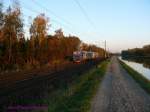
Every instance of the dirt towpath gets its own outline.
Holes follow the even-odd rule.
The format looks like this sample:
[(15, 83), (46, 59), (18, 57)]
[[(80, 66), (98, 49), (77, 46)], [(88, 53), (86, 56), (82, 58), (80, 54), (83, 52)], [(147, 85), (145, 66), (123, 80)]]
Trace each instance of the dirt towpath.
[(150, 112), (150, 95), (147, 94), (129, 75), (122, 67), (117, 59), (117, 57), (112, 57), (110, 64), (108, 66), (106, 74), (103, 81), (102, 82), (99, 87), (95, 97), (94, 98), (92, 102), (91, 112)]

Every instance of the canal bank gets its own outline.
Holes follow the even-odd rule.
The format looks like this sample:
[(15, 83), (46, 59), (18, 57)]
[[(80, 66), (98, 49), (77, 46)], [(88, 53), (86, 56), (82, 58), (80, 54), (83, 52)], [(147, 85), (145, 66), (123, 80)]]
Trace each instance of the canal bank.
[(91, 111), (92, 112), (150, 112), (150, 95), (141, 88), (123, 67), (119, 62), (119, 61), (116, 56), (112, 57), (109, 65), (107, 68), (107, 69), (106, 73), (102, 82), (99, 86), (98, 90), (92, 102)]
[(123, 68), (128, 72), (130, 76), (132, 76), (133, 79), (146, 91), (150, 94), (150, 80), (149, 79), (145, 77), (146, 76), (142, 74), (137, 71), (129, 65), (125, 62), (127, 61), (124, 61), (120, 60), (120, 62)]
[(127, 57), (129, 58), (119, 57), (119, 59), (132, 68), (136, 71), (138, 72), (147, 79), (150, 80), (150, 59), (138, 58), (134, 58), (130, 57), (132, 58)]

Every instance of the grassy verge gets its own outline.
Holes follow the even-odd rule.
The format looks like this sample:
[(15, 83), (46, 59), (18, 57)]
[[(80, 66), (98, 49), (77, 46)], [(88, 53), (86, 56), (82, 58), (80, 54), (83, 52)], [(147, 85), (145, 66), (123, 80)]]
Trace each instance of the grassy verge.
[[(81, 74), (80, 73), (75, 75), (73, 75), (73, 79), (70, 83), (66, 83), (65, 80), (61, 79), (59, 79), (54, 82), (53, 81), (53, 85), (50, 84), (44, 85), (44, 89), (41, 89), (41, 87), (39, 87), (39, 91), (42, 91), (41, 94), (42, 92), (41, 96), (35, 94), (35, 97), (29, 95), (25, 93), (25, 96), (16, 95), (12, 96), (9, 97), (10, 101), (13, 101), (9, 104), (27, 105), (33, 105), (31, 104), (37, 105), (35, 104), (39, 105), (39, 104), (48, 106), (48, 112), (87, 112), (90, 108), (91, 104), (91, 100), (95, 94), (100, 82), (102, 79), (105, 73), (107, 64), (108, 64), (108, 61), (104, 61), (99, 65), (89, 70), (87, 70), (87, 73)], [(55, 90), (52, 89), (50, 88), (54, 86)], [(7, 110), (7, 107), (4, 107), (4, 109), (6, 108)], [(31, 92), (32, 94), (32, 89)]]
[(94, 68), (87, 73), (84, 74), (78, 77), (71, 85), (64, 89), (62, 89), (54, 93), (52, 98), (52, 94), (46, 101), (45, 103), (48, 103), (49, 107), (49, 112), (86, 112), (90, 109), (91, 101), (91, 100), (95, 94), (99, 84), (103, 77), (105, 73), (107, 64), (108, 64), (108, 61), (106, 61), (102, 63), (96, 68)]
[(134, 78), (136, 82), (139, 83), (140, 86), (150, 94), (150, 81), (143, 76), (141, 76), (143, 75), (139, 73), (130, 67), (126, 64), (124, 62), (120, 61), (121, 64), (125, 69), (133, 78), (133, 80)]

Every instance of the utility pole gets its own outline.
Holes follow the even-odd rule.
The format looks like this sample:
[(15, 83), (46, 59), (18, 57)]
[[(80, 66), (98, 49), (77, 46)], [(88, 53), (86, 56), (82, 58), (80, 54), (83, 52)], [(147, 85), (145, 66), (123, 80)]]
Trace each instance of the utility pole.
[(109, 48), (106, 49), (108, 49), (107, 54), (108, 52), (108, 57), (110, 57)]
[(107, 54), (106, 51), (107, 53), (106, 48), (106, 39), (105, 41), (105, 59), (107, 56)]
[[(103, 51), (103, 55), (106, 59), (107, 55), (107, 50), (106, 49), (107, 47), (106, 40), (102, 42), (104, 45), (105, 46), (101, 48), (105, 49)], [(99, 45), (100, 47), (100, 44)]]

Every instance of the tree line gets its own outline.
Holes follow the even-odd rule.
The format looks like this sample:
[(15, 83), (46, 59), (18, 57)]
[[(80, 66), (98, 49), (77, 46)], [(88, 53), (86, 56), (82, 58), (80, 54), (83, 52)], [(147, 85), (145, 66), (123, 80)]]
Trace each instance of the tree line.
[(85, 43), (82, 42), (79, 38), (80, 37), (72, 36), (73, 35), (66, 36), (64, 35), (62, 29), (60, 29), (56, 30), (54, 35), (49, 35), (48, 33), (49, 23), (49, 19), (44, 15), (46, 14), (40, 14), (34, 18), (30, 26), (29, 31), (30, 36), (29, 38), (25, 37), (24, 26), (23, 20), (22, 17), (22, 11), (21, 13), (19, 2), (15, 2), (14, 1), (13, 6), (9, 6), (6, 11), (3, 11), (3, 5), (4, 4), (0, 3), (0, 71), (14, 69), (26, 69), (37, 68), (45, 65), (49, 65), (57, 62), (64, 61), (71, 58), (73, 51), (81, 49), (84, 50), (90, 50), (94, 51), (99, 52), (99, 54), (102, 58), (104, 55), (104, 49), (98, 47), (94, 45), (89, 45)]
[(138, 48), (130, 49), (122, 51), (122, 56), (127, 57), (145, 57), (150, 58), (150, 45), (146, 45), (141, 48)]

